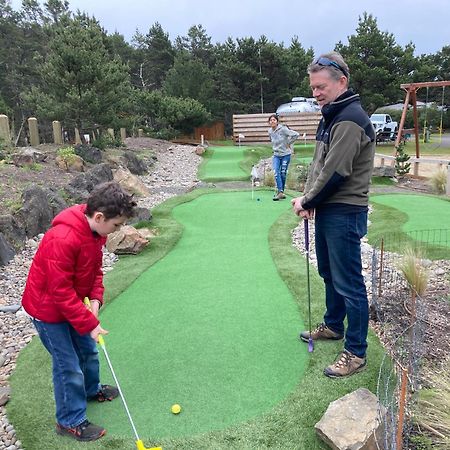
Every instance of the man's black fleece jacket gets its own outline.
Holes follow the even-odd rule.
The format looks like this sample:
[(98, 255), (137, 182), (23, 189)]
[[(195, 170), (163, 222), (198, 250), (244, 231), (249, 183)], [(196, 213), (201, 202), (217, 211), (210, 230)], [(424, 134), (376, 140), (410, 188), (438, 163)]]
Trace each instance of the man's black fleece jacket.
[(369, 185), (373, 169), (373, 162), (375, 150), (375, 134), (373, 126), (368, 116), (361, 106), (359, 96), (348, 90), (333, 102), (324, 106), (322, 110), (322, 118), (319, 124), (316, 136), (316, 146), (313, 161), (310, 168), (302, 205), (304, 209), (319, 209), (333, 208), (339, 205), (341, 210), (353, 210), (366, 209), (368, 204), (368, 195)]

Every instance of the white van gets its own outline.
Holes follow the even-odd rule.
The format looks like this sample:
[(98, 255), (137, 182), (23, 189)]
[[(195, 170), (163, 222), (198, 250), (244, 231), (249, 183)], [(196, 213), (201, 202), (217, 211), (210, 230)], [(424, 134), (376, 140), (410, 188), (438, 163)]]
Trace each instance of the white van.
[(277, 114), (301, 113), (308, 112), (320, 112), (320, 107), (315, 98), (293, 97), (291, 102), (283, 104), (278, 107), (276, 111)]

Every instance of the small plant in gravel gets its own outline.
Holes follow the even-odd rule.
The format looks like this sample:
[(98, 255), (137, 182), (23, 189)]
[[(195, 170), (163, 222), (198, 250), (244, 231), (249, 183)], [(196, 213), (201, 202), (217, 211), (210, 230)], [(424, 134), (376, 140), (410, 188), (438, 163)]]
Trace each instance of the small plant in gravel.
[(429, 183), (433, 191), (434, 192), (438, 194), (444, 194), (446, 191), (447, 178), (447, 174), (446, 171), (441, 169), (432, 175), (429, 181)]
[(75, 152), (73, 148), (74, 147), (66, 146), (68, 147), (64, 147), (60, 148), (57, 152), (57, 155), (63, 162), (66, 168), (66, 170), (69, 170), (69, 166), (75, 162), (76, 156)]
[(450, 368), (450, 361), (448, 361), (439, 374), (434, 371), (430, 373), (430, 380), (433, 388), (422, 389), (419, 393), (418, 403), (415, 409), (414, 417), (416, 425), (422, 432), (420, 437), (425, 438), (423, 441), (419, 440), (422, 444), (429, 444), (429, 447), (418, 447), (421, 448), (446, 449), (450, 448), (450, 374), (448, 369)]
[(20, 200), (16, 199), (7, 199), (4, 204), (7, 209), (13, 213), (17, 212), (22, 206), (22, 202)]
[(403, 259), (401, 263), (400, 268), (408, 284), (413, 292), (420, 296), (423, 295), (427, 287), (429, 272), (422, 262), (422, 251), (418, 248), (409, 247), (405, 250)]
[(37, 163), (33, 163), (28, 165), (27, 165), (23, 167), (23, 170), (37, 171), (38, 172), (42, 170), (42, 164)]

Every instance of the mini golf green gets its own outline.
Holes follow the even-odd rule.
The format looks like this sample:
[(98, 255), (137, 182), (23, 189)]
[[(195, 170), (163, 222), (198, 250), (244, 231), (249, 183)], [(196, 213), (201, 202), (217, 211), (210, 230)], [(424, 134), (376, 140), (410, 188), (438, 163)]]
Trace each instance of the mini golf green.
[[(292, 296), (276, 270), (268, 246), (268, 231), (273, 222), (290, 207), (289, 202), (272, 202), (270, 191), (257, 191), (253, 202), (249, 191), (203, 195), (194, 201), (177, 206), (172, 213), (185, 228), (181, 239), (170, 253), (144, 273), (121, 295), (106, 308), (101, 317), (102, 325), (111, 332), (105, 342), (131, 411), (135, 412), (135, 424), (142, 435), (157, 438), (190, 435), (230, 426), (266, 412), (286, 397), (297, 385), (305, 367), (307, 354), (306, 347), (298, 344), (297, 335), (301, 325), (298, 309)], [(110, 405), (92, 405), (88, 411), (90, 419), (105, 426), (109, 434), (132, 435), (121, 404), (114, 402)], [(175, 416), (169, 411), (173, 403), (181, 404), (182, 414)], [(102, 371), (104, 380), (111, 380), (107, 365), (103, 360)]]
[(220, 146), (216, 147), (210, 147), (208, 150), (208, 156), (199, 169), (199, 178), (204, 181), (211, 181), (246, 180), (250, 178), (250, 174), (245, 172), (240, 166), (240, 162), (242, 162), (244, 158), (244, 151), (249, 149), (251, 147), (237, 146)]
[[(407, 232), (421, 230), (444, 229), (449, 227), (450, 221), (450, 202), (436, 197), (411, 194), (381, 194), (370, 196), (371, 202), (394, 208), (403, 213), (408, 217), (407, 221), (402, 225), (401, 230)], [(421, 236), (425, 243), (429, 234), (425, 233)], [(450, 246), (450, 242), (446, 241), (441, 244)]]

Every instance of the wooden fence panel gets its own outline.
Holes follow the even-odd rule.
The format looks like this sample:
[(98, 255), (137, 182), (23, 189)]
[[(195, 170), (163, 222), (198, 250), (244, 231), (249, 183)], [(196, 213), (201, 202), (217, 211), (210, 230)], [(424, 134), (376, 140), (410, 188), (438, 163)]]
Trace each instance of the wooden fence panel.
[(223, 140), (225, 137), (224, 122), (217, 122), (209, 126), (198, 127), (194, 129), (194, 139), (200, 141), (201, 139), (202, 134), (206, 140)]
[[(233, 139), (235, 143), (248, 144), (266, 144), (270, 143), (268, 132), (268, 119), (273, 113), (265, 113), (263, 114), (253, 114), (233, 115)], [(315, 141), (315, 136), (318, 124), (321, 118), (321, 113), (298, 113), (298, 114), (279, 115), (279, 122), (287, 125), (292, 129), (300, 133), (300, 139), (304, 142), (303, 134), (306, 133), (305, 140), (311, 142)], [(244, 136), (239, 139), (239, 135)]]

